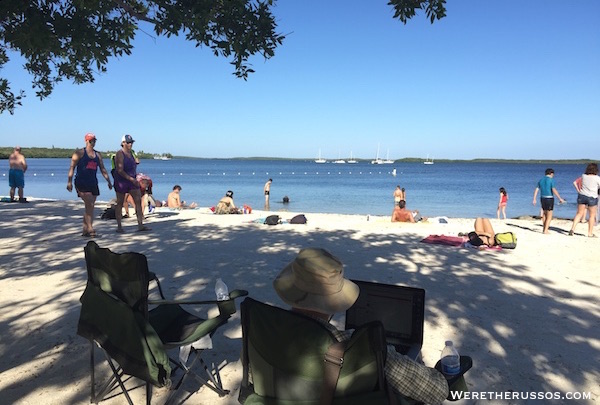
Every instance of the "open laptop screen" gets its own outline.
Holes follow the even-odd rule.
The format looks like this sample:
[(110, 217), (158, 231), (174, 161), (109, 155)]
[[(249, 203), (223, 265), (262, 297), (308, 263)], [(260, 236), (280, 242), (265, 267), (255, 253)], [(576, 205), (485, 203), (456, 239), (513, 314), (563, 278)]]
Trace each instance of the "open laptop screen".
[(376, 320), (381, 321), (385, 329), (388, 342), (394, 344), (399, 344), (408, 346), (414, 344), (422, 345), (423, 337), (424, 309), (425, 290), (418, 288), (375, 283), (357, 280), (351, 280), (359, 286), (360, 290), (359, 297), (353, 306), (346, 311), (346, 329), (356, 328), (366, 323)]

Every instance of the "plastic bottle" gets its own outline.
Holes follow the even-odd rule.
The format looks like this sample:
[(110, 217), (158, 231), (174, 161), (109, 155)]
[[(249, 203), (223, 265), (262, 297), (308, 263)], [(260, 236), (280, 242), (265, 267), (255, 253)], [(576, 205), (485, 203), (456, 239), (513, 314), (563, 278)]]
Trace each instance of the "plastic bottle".
[(215, 285), (215, 293), (218, 301), (222, 301), (230, 299), (229, 298), (229, 293), (227, 285), (225, 284), (221, 278), (218, 278)]
[(453, 345), (452, 341), (449, 340), (445, 342), (445, 346), (441, 354), (441, 361), (442, 373), (448, 376), (452, 376), (456, 375), (460, 373), (460, 357), (458, 352)]

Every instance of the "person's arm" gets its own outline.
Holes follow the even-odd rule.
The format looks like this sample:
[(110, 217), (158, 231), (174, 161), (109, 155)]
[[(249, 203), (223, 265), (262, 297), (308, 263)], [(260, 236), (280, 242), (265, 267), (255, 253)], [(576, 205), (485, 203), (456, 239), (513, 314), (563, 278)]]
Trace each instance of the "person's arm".
[(535, 207), (537, 199), (537, 195), (539, 191), (539, 189), (537, 186), (534, 192), (533, 200), (533, 204)]
[(25, 157), (23, 155), (23, 159), (22, 166), (23, 172), (26, 172), (28, 167), (26, 161)]
[(70, 167), (68, 174), (67, 190), (70, 192), (72, 191), (72, 180), (74, 173), (75, 168), (80, 158), (79, 151), (80, 150), (76, 150), (73, 154), (72, 157)]
[(558, 198), (561, 203), (564, 203), (565, 201), (560, 195), (556, 189), (556, 188), (553, 187), (552, 190), (553, 194)]
[(112, 184), (111, 182), (108, 174), (103, 163), (103, 160), (101, 155), (99, 152), (95, 152), (98, 154), (100, 170), (102, 175), (106, 180), (107, 181), (109, 190), (113, 189), (112, 188)]

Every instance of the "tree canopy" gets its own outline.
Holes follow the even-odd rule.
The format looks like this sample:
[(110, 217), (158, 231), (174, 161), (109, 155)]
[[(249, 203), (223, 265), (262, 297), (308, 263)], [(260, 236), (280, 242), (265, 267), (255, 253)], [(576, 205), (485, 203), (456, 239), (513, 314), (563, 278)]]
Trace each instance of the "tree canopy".
[[(56, 83), (66, 79), (78, 84), (94, 81), (95, 74), (107, 72), (109, 57), (128, 55), (133, 51), (132, 41), (140, 27), (151, 27), (156, 36), (184, 35), (187, 40), (194, 42), (196, 46), (209, 48), (215, 56), (230, 58), (236, 76), (245, 80), (254, 71), (248, 61), (249, 57), (257, 54), (269, 59), (275, 55), (275, 49), (284, 42), (285, 36), (278, 32), (273, 10), (275, 0), (1, 0), (0, 5), (0, 72), (9, 59), (9, 51), (20, 53), (25, 60), (24, 69), (33, 76), (32, 85), (37, 97), (43, 99), (51, 94)], [(445, 0), (389, 0), (388, 4), (394, 8), (394, 16), (404, 24), (420, 10), (424, 11), (431, 22), (445, 17)], [(12, 113), (26, 95), (23, 89), (13, 92), (8, 79), (0, 76), (0, 114), (6, 111)]]

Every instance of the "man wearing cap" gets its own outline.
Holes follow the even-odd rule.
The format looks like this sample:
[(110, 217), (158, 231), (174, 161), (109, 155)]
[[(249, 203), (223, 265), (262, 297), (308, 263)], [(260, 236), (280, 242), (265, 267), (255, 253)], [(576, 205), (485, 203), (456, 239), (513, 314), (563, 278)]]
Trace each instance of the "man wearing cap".
[(27, 169), (27, 165), (25, 157), (21, 152), (21, 146), (15, 146), (14, 150), (9, 157), (9, 176), (10, 198), (11, 202), (14, 201), (15, 189), (18, 189), (19, 202), (27, 202), (23, 195), (24, 181), (24, 174)]
[(98, 185), (97, 174), (97, 170), (99, 166), (102, 175), (108, 183), (109, 190), (113, 188), (107, 172), (104, 166), (101, 154), (94, 149), (97, 140), (94, 134), (89, 133), (84, 136), (85, 143), (85, 147), (74, 152), (72, 156), (68, 177), (67, 189), (70, 193), (73, 187), (72, 180), (76, 167), (75, 182), (75, 187), (80, 198), (84, 201), (85, 209), (83, 220), (83, 231), (82, 236), (87, 237), (95, 237), (96, 233), (93, 227), (94, 206), (97, 196), (100, 194)]
[[(323, 323), (332, 333), (338, 341), (345, 341), (350, 339), (353, 330), (340, 331), (329, 322), (334, 313), (345, 311), (353, 305), (359, 294), (359, 288), (355, 283), (343, 277), (343, 265), (340, 260), (325, 249), (315, 248), (301, 249), (295, 260), (284, 268), (273, 282), (274, 288), (281, 299), (292, 307), (292, 311), (299, 312)], [(387, 381), (396, 393), (430, 404), (440, 404), (447, 398), (449, 390), (446, 378), (438, 371), (420, 364), (397, 352), (391, 345), (388, 349), (385, 371)]]
[(122, 138), (121, 144), (122, 148), (115, 154), (115, 168), (112, 172), (114, 180), (114, 187), (116, 192), (117, 200), (115, 211), (115, 215), (117, 222), (117, 233), (124, 233), (122, 226), (122, 210), (125, 200), (126, 194), (130, 194), (134, 201), (138, 226), (138, 231), (148, 231), (151, 229), (143, 225), (143, 213), (141, 201), (141, 192), (136, 173), (138, 162), (132, 152), (133, 143), (135, 142), (131, 135), (126, 134)]

